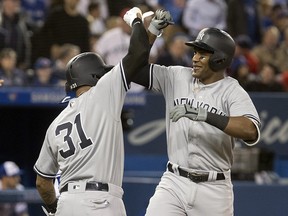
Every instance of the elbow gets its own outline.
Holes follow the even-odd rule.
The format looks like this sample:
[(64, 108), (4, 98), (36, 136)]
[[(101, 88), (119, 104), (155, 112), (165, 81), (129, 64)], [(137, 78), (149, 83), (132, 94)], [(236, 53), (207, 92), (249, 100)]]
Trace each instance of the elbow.
[(255, 145), (258, 141), (256, 140), (259, 140), (259, 135), (260, 135), (257, 128), (256, 127), (253, 123), (252, 123), (251, 127), (249, 127), (243, 128), (244, 136), (242, 139), (246, 142), (249, 143), (255, 143)]
[(135, 57), (139, 60), (137, 60), (138, 65), (142, 67), (148, 64), (149, 54), (149, 50), (146, 50), (144, 49), (138, 52), (137, 53)]
[(246, 140), (253, 141), (257, 140), (258, 136), (258, 134), (256, 128), (255, 129), (250, 131), (246, 131), (245, 135), (246, 133)]

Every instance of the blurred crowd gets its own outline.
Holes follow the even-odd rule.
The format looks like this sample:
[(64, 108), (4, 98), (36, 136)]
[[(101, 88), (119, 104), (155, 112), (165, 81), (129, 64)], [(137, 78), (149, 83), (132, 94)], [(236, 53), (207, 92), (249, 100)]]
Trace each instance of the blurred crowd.
[[(161, 8), (169, 10), (176, 24), (168, 27), (161, 38), (158, 38), (152, 48), (150, 56), (150, 62), (168, 66), (175, 65), (192, 66), (192, 60), (193, 52), (184, 43), (189, 40), (193, 40), (201, 29), (207, 27), (215, 27), (228, 31), (236, 42), (236, 50), (232, 65), (226, 74), (236, 78), (246, 91), (274, 91), (281, 92), (288, 91), (288, 5), (287, 0), (125, 0), (119, 1), (105, 0), (2, 0), (0, 8), (0, 79), (4, 80), (4, 86), (65, 86), (65, 66), (70, 59), (79, 53), (90, 51), (99, 53), (108, 65), (115, 65), (126, 53), (128, 49), (131, 28), (123, 21), (122, 17), (129, 8), (137, 6), (144, 12)], [(143, 90), (135, 84), (134, 90)]]

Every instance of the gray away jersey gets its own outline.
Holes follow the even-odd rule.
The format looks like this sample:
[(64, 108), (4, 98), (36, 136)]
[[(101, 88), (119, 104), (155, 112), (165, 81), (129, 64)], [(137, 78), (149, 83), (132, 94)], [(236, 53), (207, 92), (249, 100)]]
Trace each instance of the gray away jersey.
[(122, 183), (124, 156), (123, 134), (121, 120), (121, 113), (126, 93), (129, 87), (126, 81), (125, 76), (121, 62), (99, 80), (97, 84), (88, 91), (79, 97), (71, 100), (67, 106), (52, 123), (47, 130), (45, 138), (39, 157), (34, 166), (34, 170), (40, 175), (44, 177), (53, 178), (56, 176), (58, 170), (62, 170), (60, 188), (64, 186), (67, 182), (80, 180), (95, 181), (114, 184), (121, 187)]
[(151, 72), (150, 89), (162, 92), (165, 98), (166, 104), (166, 122), (168, 146), (168, 156), (170, 161), (184, 167), (197, 170), (203, 170), (226, 171), (231, 168), (233, 161), (234, 138), (233, 138), (217, 128), (205, 122), (193, 121), (187, 118), (181, 118), (174, 124), (169, 118), (169, 113), (175, 105), (184, 104), (189, 104), (196, 108), (200, 106), (211, 112), (228, 116), (244, 116), (252, 120), (258, 131), (258, 139), (253, 143), (245, 143), (248, 145), (254, 145), (260, 140), (260, 120), (256, 109), (246, 91), (239, 85), (238, 81), (230, 77), (226, 77), (223, 79), (211, 84), (205, 85), (192, 76), (192, 68), (187, 68), (179, 66), (174, 66), (168, 67), (156, 65), (151, 65), (150, 72)]

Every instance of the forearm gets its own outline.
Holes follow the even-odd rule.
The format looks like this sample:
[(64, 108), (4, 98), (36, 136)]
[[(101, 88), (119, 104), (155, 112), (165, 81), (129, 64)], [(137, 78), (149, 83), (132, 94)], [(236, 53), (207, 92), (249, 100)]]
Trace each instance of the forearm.
[(251, 120), (247, 118), (242, 116), (238, 117), (229, 117), (216, 114), (208, 112), (206, 121), (207, 123), (214, 126), (223, 131), (227, 134), (233, 137), (241, 139), (247, 141), (253, 141), (257, 139), (257, 130), (255, 126)]
[(38, 175), (37, 174), (36, 185), (37, 189), (42, 199), (46, 205), (50, 205), (55, 202), (56, 198), (56, 195), (54, 187), (53, 180), (51, 179), (44, 178)]
[(248, 118), (243, 116), (235, 117), (230, 117), (217, 114), (209, 112), (205, 109), (201, 107), (196, 108), (186, 104), (182, 105), (178, 105), (173, 108), (170, 112), (170, 119), (174, 122), (178, 121), (180, 118), (185, 117), (190, 119), (194, 121), (203, 121), (221, 130), (227, 134), (235, 138), (243, 139), (246, 143), (252, 143), (258, 141), (259, 135), (259, 129), (253, 122), (253, 121)]
[(146, 31), (141, 20), (142, 19), (136, 18), (134, 22), (133, 23), (133, 27), (130, 42), (128, 53), (124, 58), (123, 61), (123, 65), (128, 81), (130, 82), (132, 78), (137, 72), (140, 68), (145, 66), (148, 62), (150, 47), (149, 43), (149, 39)]
[(243, 116), (239, 116), (241, 117), (229, 117), (229, 121), (224, 131), (227, 134), (236, 138), (243, 139), (241, 140), (248, 141), (256, 141), (258, 137), (258, 132), (256, 127), (253, 122), (249, 119)]
[(149, 31), (147, 31), (149, 40), (150, 48), (152, 47), (157, 37), (157, 36), (153, 34)]

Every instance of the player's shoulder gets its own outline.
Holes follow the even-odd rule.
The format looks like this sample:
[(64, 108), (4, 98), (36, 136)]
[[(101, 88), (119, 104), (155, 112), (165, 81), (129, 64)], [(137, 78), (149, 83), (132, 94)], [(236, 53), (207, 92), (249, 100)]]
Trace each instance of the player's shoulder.
[(172, 73), (176, 73), (180, 75), (182, 74), (180, 73), (190, 73), (192, 76), (192, 68), (188, 67), (180, 66), (175, 65), (177, 66), (172, 65), (174, 66), (167, 66), (156, 64), (152, 64), (153, 70), (154, 71), (166, 71)]
[(239, 82), (234, 78), (230, 76), (225, 76), (223, 80), (222, 81), (226, 83), (228, 83), (234, 85), (239, 85)]
[(71, 108), (71, 104), (75, 103), (75, 100), (77, 100), (77, 98), (73, 98), (68, 101), (70, 102), (67, 102), (67, 106), (59, 113), (51, 123), (50, 126), (50, 128), (54, 126), (55, 125), (61, 124), (60, 123), (65, 121), (66, 117), (67, 116), (68, 116), (69, 109)]
[(221, 81), (223, 82), (223, 86), (225, 90), (225, 92), (231, 95), (238, 95), (239, 98), (239, 95), (248, 95), (248, 94), (244, 88), (239, 84), (238, 80), (236, 80), (236, 79), (229, 76), (227, 76)]

